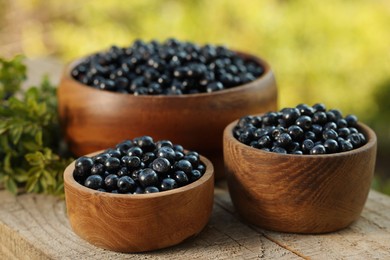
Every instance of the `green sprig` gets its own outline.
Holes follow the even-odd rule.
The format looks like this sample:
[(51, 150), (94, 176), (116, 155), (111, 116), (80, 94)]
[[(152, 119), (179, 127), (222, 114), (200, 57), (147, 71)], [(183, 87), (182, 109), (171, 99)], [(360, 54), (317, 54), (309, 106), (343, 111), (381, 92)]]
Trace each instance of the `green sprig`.
[(72, 158), (60, 157), (62, 144), (57, 109), (56, 88), (50, 84), (48, 78), (44, 77), (40, 85), (31, 87), (24, 90), (21, 86), (26, 78), (26, 68), (23, 62), (23, 57), (18, 56), (9, 61), (0, 58), (0, 182), (6, 189), (15, 194), (22, 192), (32, 192), (59, 195), (63, 195), (63, 170), (70, 162)]

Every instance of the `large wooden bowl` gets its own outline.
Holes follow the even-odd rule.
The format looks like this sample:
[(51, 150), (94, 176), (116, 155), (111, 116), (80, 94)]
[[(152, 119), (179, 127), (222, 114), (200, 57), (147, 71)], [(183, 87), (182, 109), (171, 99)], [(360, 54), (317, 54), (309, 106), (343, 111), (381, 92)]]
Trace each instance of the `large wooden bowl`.
[(137, 96), (100, 90), (84, 85), (73, 79), (70, 73), (82, 60), (75, 61), (65, 68), (58, 90), (59, 114), (71, 151), (78, 156), (115, 145), (121, 141), (143, 135), (153, 136), (156, 140), (167, 139), (180, 144), (189, 149), (195, 150), (208, 157), (213, 163), (216, 168), (217, 178), (223, 174), (222, 141), (223, 129), (233, 120), (247, 114), (262, 113), (275, 110), (277, 105), (277, 89), (273, 73), (268, 64), (263, 60), (247, 54), (240, 54), (246, 58), (251, 59), (262, 65), (265, 70), (264, 74), (256, 80), (248, 84), (217, 92), (174, 96)]
[(377, 141), (375, 133), (364, 124), (359, 124), (359, 129), (365, 134), (368, 142), (363, 146), (352, 151), (335, 154), (321, 155), (299, 155), (279, 154), (256, 149), (241, 143), (234, 138), (231, 130), (237, 124), (237, 120), (226, 127), (224, 134), (224, 157), (229, 191), (236, 210), (247, 221), (263, 228), (277, 231), (303, 233), (319, 233), (335, 231), (346, 227), (359, 217), (366, 201), (374, 171)]
[(198, 180), (188, 185), (169, 191), (147, 194), (115, 194), (93, 190), (83, 186), (76, 182), (73, 177), (74, 162), (67, 167), (64, 173), (64, 183), (67, 212), (71, 226), (75, 233), (90, 243), (102, 248), (120, 252), (140, 252), (159, 249), (175, 245), (198, 234), (206, 225), (211, 214), (213, 203), (214, 187), (213, 166), (209, 160), (200, 155), (200, 160), (207, 166), (205, 174)]

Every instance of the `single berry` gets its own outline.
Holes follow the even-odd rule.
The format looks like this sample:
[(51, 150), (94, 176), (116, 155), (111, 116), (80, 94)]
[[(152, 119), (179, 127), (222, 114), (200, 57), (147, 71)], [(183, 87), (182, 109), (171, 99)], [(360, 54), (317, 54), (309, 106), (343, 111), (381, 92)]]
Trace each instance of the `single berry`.
[(136, 185), (134, 181), (131, 177), (127, 176), (121, 176), (117, 181), (118, 192), (121, 193), (131, 193), (135, 191), (136, 187)]
[(106, 170), (111, 173), (116, 173), (120, 168), (121, 163), (119, 159), (115, 157), (111, 157), (107, 159), (104, 166), (105, 166)]
[(105, 172), (105, 168), (103, 164), (97, 163), (98, 164), (94, 164), (91, 169), (91, 171), (90, 169), (91, 175), (101, 175)]
[(191, 183), (192, 182), (193, 182), (199, 179), (202, 175), (200, 172), (201, 171), (196, 170), (192, 170), (188, 175), (188, 177)]
[(153, 186), (149, 186), (145, 188), (144, 191), (145, 194), (160, 192), (160, 191), (157, 187)]
[(166, 178), (162, 180), (160, 186), (160, 190), (163, 191), (171, 190), (177, 188), (178, 186), (177, 182), (174, 179), (170, 178)]
[(174, 172), (172, 176), (172, 177), (176, 182), (179, 186), (183, 186), (189, 183), (189, 180), (187, 174), (183, 171), (179, 170), (179, 171)]
[(145, 168), (140, 171), (138, 175), (138, 180), (142, 187), (154, 186), (158, 185), (158, 177), (157, 173), (154, 170), (149, 168)]
[(326, 152), (326, 150), (324, 146), (320, 144), (319, 144), (315, 146), (310, 150), (310, 154), (325, 154)]
[(114, 174), (111, 174), (107, 176), (104, 180), (104, 184), (106, 188), (106, 190), (112, 191), (110, 190), (115, 190), (119, 187), (117, 185), (118, 179), (118, 175)]
[(166, 158), (169, 162), (173, 163), (175, 160), (176, 156), (175, 151), (171, 148), (166, 146), (159, 148), (156, 155), (159, 159), (159, 157)]
[(189, 174), (193, 169), (193, 167), (190, 161), (188, 160), (184, 160), (184, 159), (179, 161), (173, 166), (175, 166), (175, 170), (178, 171), (182, 171), (186, 173), (187, 174)]
[(84, 183), (84, 187), (85, 186), (92, 189), (96, 190), (100, 188), (102, 188), (103, 184), (103, 180), (101, 176), (99, 175), (91, 175), (87, 177)]
[(337, 141), (333, 139), (328, 139), (324, 142), (323, 146), (325, 147), (327, 153), (337, 153), (339, 150), (339, 146)]
[(75, 168), (77, 171), (78, 178), (79, 177), (85, 177), (91, 174), (91, 169), (94, 163), (92, 159), (88, 157), (81, 157), (75, 161)]
[(161, 157), (156, 159), (152, 162), (152, 169), (158, 173), (165, 173), (171, 170), (171, 164), (169, 160), (165, 158)]

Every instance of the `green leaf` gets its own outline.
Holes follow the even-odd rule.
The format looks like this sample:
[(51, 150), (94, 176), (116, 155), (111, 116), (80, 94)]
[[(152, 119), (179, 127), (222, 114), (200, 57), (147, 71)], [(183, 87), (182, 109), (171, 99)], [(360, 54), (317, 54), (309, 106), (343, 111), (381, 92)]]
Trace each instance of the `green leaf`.
[(29, 177), (28, 175), (28, 171), (24, 169), (20, 168), (16, 168), (15, 170), (14, 168), (15, 175), (14, 173), (14, 178), (18, 183), (22, 183), (27, 181)]
[(25, 149), (27, 149), (27, 150), (32, 152), (40, 149), (42, 147), (34, 142), (30, 141), (25, 141), (27, 142), (23, 142), (23, 144), (22, 144)]
[(5, 186), (7, 190), (16, 195), (18, 190), (17, 191), (17, 186), (15, 181), (11, 178), (8, 178), (6, 182), (5, 181)]
[(8, 130), (8, 126), (6, 121), (1, 121), (0, 124), (0, 135), (4, 133)]
[(47, 190), (49, 189), (49, 185), (47, 180), (45, 178), (41, 178), (39, 179), (40, 185), (41, 186), (43, 190)]
[(33, 166), (43, 166), (44, 164), (44, 158), (42, 153), (40, 152), (36, 152), (34, 153), (29, 153), (25, 155), (25, 157), (28, 163)]
[(36, 143), (40, 146), (42, 146), (42, 130), (38, 131), (35, 135), (35, 139)]
[(10, 133), (11, 135), (11, 139), (13, 144), (17, 144), (19, 141), (22, 135), (23, 131), (23, 126), (15, 126), (11, 129)]
[(39, 179), (40, 178), (35, 177), (35, 176), (31, 177), (30, 177), (27, 182), (25, 186), (26, 191), (28, 192), (32, 192), (36, 187), (35, 187)]
[(49, 171), (45, 170), (43, 170), (43, 176), (44, 176), (46, 180), (48, 185), (54, 186), (56, 182), (55, 178), (53, 176)]
[(12, 173), (11, 160), (11, 155), (12, 157), (11, 153), (7, 153), (5, 157), (4, 156), (3, 164), (4, 162), (3, 167), (3, 168), (6, 173), (10, 174)]

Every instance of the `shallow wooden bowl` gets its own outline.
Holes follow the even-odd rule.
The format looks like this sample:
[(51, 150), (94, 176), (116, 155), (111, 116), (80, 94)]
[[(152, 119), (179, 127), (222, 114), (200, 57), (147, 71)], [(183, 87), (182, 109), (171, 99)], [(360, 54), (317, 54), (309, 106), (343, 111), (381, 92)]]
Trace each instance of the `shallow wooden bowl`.
[(237, 120), (226, 127), (224, 134), (224, 155), (227, 179), (230, 195), (237, 211), (247, 221), (263, 228), (277, 231), (301, 233), (321, 233), (335, 231), (346, 227), (359, 217), (366, 201), (374, 171), (377, 141), (375, 133), (367, 126), (360, 123), (358, 128), (367, 136), (367, 144), (357, 149), (343, 153), (324, 155), (292, 155), (267, 152), (244, 145), (234, 138), (231, 130), (237, 124)]
[(83, 186), (76, 182), (73, 177), (74, 162), (67, 167), (64, 173), (64, 183), (67, 212), (71, 226), (75, 233), (90, 243), (102, 248), (120, 252), (140, 252), (154, 250), (175, 245), (198, 234), (206, 225), (211, 214), (213, 203), (214, 187), (213, 166), (209, 160), (200, 155), (201, 160), (207, 168), (205, 174), (198, 180), (188, 185), (170, 191), (148, 194), (115, 194), (93, 190)]
[(71, 151), (78, 156), (115, 145), (121, 141), (143, 135), (153, 136), (156, 140), (167, 139), (180, 144), (189, 149), (195, 150), (208, 157), (213, 163), (216, 168), (217, 178), (223, 174), (222, 138), (224, 128), (232, 121), (244, 115), (261, 113), (275, 110), (277, 105), (277, 89), (273, 73), (268, 64), (262, 59), (246, 54), (240, 54), (246, 58), (251, 59), (263, 66), (265, 73), (255, 81), (241, 86), (217, 92), (174, 96), (139, 96), (103, 91), (84, 85), (72, 78), (70, 71), (82, 61), (76, 61), (65, 68), (58, 90), (59, 114)]

